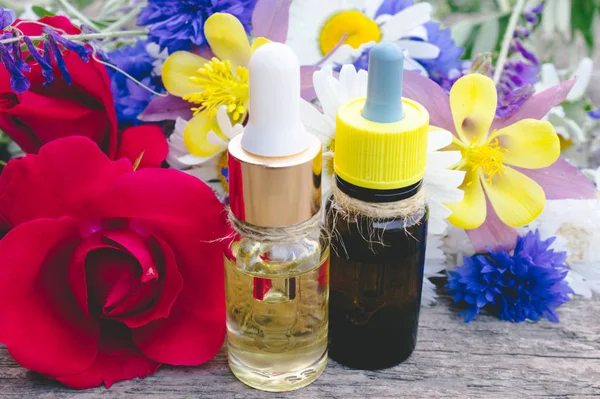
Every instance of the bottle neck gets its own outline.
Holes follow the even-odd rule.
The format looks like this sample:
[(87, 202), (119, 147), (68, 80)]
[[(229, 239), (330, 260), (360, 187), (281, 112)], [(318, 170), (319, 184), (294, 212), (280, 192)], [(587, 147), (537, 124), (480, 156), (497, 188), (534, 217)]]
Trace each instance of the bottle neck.
[(383, 203), (396, 202), (408, 199), (419, 193), (423, 184), (423, 179), (409, 186), (396, 189), (384, 190), (366, 188), (354, 185), (335, 175), (335, 182), (339, 190), (350, 197), (360, 201), (372, 203)]

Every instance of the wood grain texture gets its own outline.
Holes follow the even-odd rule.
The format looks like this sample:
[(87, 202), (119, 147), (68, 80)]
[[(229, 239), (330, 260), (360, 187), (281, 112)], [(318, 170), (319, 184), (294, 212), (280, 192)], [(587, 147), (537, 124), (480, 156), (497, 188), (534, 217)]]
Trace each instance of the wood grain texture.
[(590, 301), (574, 300), (559, 309), (561, 324), (546, 322), (513, 324), (488, 316), (481, 316), (467, 325), (459, 317), (459, 311), (445, 298), (436, 306), (422, 311), (417, 349), (411, 358), (403, 364), (391, 369), (375, 372), (359, 371), (347, 369), (330, 360), (328, 368), (315, 383), (299, 391), (282, 394), (269, 394), (248, 388), (236, 380), (229, 372), (224, 350), (208, 364), (194, 368), (180, 368), (164, 367), (156, 374), (143, 380), (128, 381), (115, 384), (110, 390), (99, 388), (86, 391), (71, 390), (25, 370), (12, 360), (5, 347), (0, 345), (0, 397), (45, 398), (130, 398), (145, 397), (168, 398), (229, 398), (240, 399), (263, 398), (453, 398), (527, 398), (550, 397), (585, 398), (600, 397), (600, 297)]

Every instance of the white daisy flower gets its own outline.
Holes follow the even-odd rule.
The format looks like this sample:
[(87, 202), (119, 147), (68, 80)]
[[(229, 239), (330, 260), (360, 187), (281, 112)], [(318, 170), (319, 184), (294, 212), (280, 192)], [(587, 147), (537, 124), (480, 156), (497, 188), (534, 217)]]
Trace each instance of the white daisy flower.
[[(567, 71), (558, 71), (554, 65), (550, 63), (542, 65), (540, 81), (535, 86), (536, 92), (540, 92), (560, 84), (561, 80), (576, 78), (576, 82), (569, 93), (566, 98), (566, 102), (576, 102), (584, 98), (591, 80), (593, 69), (593, 61), (586, 57), (581, 60), (575, 72), (571, 74)], [(579, 143), (586, 141), (585, 126), (588, 121), (587, 113), (582, 111), (579, 116), (566, 113), (562, 105), (558, 105), (551, 109), (544, 119), (552, 123), (557, 133), (564, 139)]]
[(168, 52), (168, 48), (164, 48), (161, 52), (160, 47), (157, 43), (149, 42), (146, 47), (146, 50), (151, 57), (155, 58), (155, 61), (152, 63), (154, 67), (154, 73), (158, 76), (162, 76), (162, 70), (164, 63), (169, 56)]
[(457, 266), (464, 266), (464, 257), (470, 257), (475, 254), (475, 253), (472, 243), (465, 230), (451, 225), (447, 230), (441, 249), (445, 255), (447, 270), (452, 270)]
[(384, 14), (375, 16), (383, 0), (296, 0), (291, 3), (287, 43), (296, 52), (303, 64), (316, 64), (326, 55), (331, 52), (346, 35), (343, 44), (329, 57), (328, 62), (342, 64), (351, 63), (362, 54), (363, 46), (368, 46), (381, 41), (392, 41), (397, 43), (411, 55), (405, 59), (405, 68), (419, 71), (426, 75), (426, 71), (415, 59), (436, 59), (440, 52), (439, 47), (427, 42), (427, 32), (423, 24), (431, 20), (432, 8), (429, 3), (419, 3), (408, 7), (394, 15)]
[(445, 259), (445, 255), (440, 248), (442, 244), (442, 236), (430, 235), (428, 238), (426, 253), (426, 263), (424, 269), (424, 276), (422, 290), (421, 306), (425, 307), (429, 307), (437, 303), (437, 291), (436, 286), (428, 279), (434, 277), (444, 277), (444, 271), (446, 268)]
[(167, 157), (167, 162), (173, 167), (195, 176), (202, 180), (209, 185), (222, 201), (227, 195), (228, 189), (227, 152), (228, 142), (243, 131), (243, 126), (239, 124), (233, 125), (228, 117), (226, 107), (222, 106), (217, 113), (217, 124), (222, 134), (218, 134), (211, 130), (207, 136), (209, 142), (220, 147), (216, 154), (208, 158), (203, 158), (190, 154), (186, 147), (184, 139), (184, 131), (188, 122), (180, 118), (177, 119), (174, 130), (168, 140), (169, 144), (169, 151)]
[(600, 199), (580, 200), (568, 199), (547, 201), (545, 209), (539, 217), (526, 228), (520, 229), (520, 233), (530, 230), (539, 229), (542, 238), (556, 237), (556, 241), (552, 244), (553, 249), (567, 252), (567, 264), (571, 269), (566, 279), (576, 294), (591, 298), (593, 292), (600, 294), (600, 247), (598, 243), (600, 239)]

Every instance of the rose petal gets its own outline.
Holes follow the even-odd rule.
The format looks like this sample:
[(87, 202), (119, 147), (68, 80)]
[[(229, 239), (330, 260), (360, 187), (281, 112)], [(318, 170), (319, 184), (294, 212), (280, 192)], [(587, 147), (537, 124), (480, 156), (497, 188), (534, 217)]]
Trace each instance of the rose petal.
[(224, 208), (210, 188), (198, 179), (185, 173), (171, 169), (145, 169), (140, 171), (124, 176), (113, 184), (111, 188), (98, 197), (90, 211), (101, 219), (112, 219), (127, 218), (133, 221), (132, 227), (149, 233), (163, 240), (174, 252), (179, 271), (185, 283), (181, 295), (190, 303), (194, 304), (198, 312), (210, 312), (216, 309), (224, 314), (224, 286), (222, 248), (217, 241), (225, 236), (226, 223)]
[(76, 301), (80, 308), (84, 313), (86, 317), (89, 317), (88, 288), (87, 286), (85, 262), (89, 253), (97, 250), (108, 249), (112, 249), (111, 245), (102, 239), (102, 234), (98, 233), (91, 236), (84, 240), (74, 251), (70, 258), (68, 269), (68, 280)]
[(255, 37), (264, 37), (272, 41), (284, 43), (287, 37), (289, 16), (290, 0), (259, 0), (256, 4), (252, 16), (252, 25)]
[(476, 253), (483, 253), (488, 252), (487, 248), (494, 251), (502, 249), (510, 251), (515, 248), (517, 236), (517, 231), (501, 222), (490, 203), (487, 199), (487, 218), (483, 225), (476, 229), (466, 230), (467, 234), (471, 240), (473, 246)]
[(159, 168), (166, 158), (168, 151), (168, 144), (164, 133), (161, 127), (157, 125), (143, 125), (129, 128), (123, 131), (120, 144), (117, 152), (116, 159), (127, 158), (133, 165), (140, 159), (137, 169), (148, 168)]
[(87, 138), (75, 136), (54, 141), (44, 146), (38, 155), (31, 155), (10, 161), (0, 176), (0, 216), (12, 226), (41, 217), (80, 216), (85, 220), (87, 213), (85, 209), (88, 202), (96, 197), (119, 177), (131, 171), (131, 164), (126, 160), (114, 162), (109, 160), (96, 144)]
[(42, 219), (26, 223), (14, 228), (0, 242), (1, 265), (0, 295), (0, 338), (11, 354), (22, 366), (31, 370), (55, 377), (79, 373), (91, 365), (97, 353), (97, 343), (99, 336), (99, 329), (96, 320), (87, 319), (78, 306), (68, 284), (67, 271), (68, 258), (80, 239), (75, 220), (68, 218), (63, 218), (58, 220)]
[(536, 94), (526, 101), (523, 105), (515, 114), (508, 118), (504, 119), (496, 119), (492, 125), (491, 130), (498, 129), (507, 126), (509, 126), (523, 119), (541, 119), (549, 113), (550, 109), (564, 101), (576, 81), (572, 79)]
[(452, 115), (450, 109), (449, 97), (440, 86), (428, 78), (424, 77), (417, 73), (406, 70), (404, 71), (403, 96), (419, 103), (425, 107), (429, 113), (430, 117), (430, 124), (452, 132), (454, 131), (454, 125)]
[(131, 332), (123, 326), (116, 323), (103, 322), (101, 339), (98, 345), (98, 355), (92, 365), (81, 373), (71, 376), (56, 378), (62, 383), (70, 387), (78, 389), (86, 389), (96, 387), (103, 383), (109, 389), (115, 382), (137, 378), (144, 378), (156, 372), (161, 365), (143, 355), (131, 342)]
[[(128, 307), (132, 309), (139, 308), (142, 303), (149, 302), (147, 310), (139, 312), (133, 312), (127, 315), (113, 318), (121, 321), (131, 328), (136, 328), (144, 326), (154, 320), (167, 318), (183, 287), (183, 280), (178, 270), (178, 266), (176, 262), (175, 255), (170, 247), (163, 241), (156, 237), (152, 237), (153, 256), (161, 275), (160, 274), (161, 281), (157, 286), (154, 281), (143, 281), (144, 286), (157, 287), (147, 292), (139, 289), (131, 295), (123, 305), (122, 313), (126, 313)], [(154, 295), (144, 298), (143, 294), (150, 294)]]
[(20, 95), (17, 103), (13, 104), (8, 108), (4, 107), (2, 113), (34, 136), (37, 147), (31, 143), (35, 142), (22, 135), (15, 135), (14, 139), (16, 143), (34, 152), (38, 151), (41, 145), (59, 138), (78, 135), (87, 137), (100, 145), (104, 143), (110, 126), (104, 110), (91, 108), (84, 102), (78, 99), (70, 99), (49, 97), (32, 91), (27, 91)]
[(547, 199), (551, 200), (560, 199), (583, 199), (596, 198), (598, 193), (593, 182), (589, 179), (578, 169), (567, 162), (566, 160), (559, 158), (554, 164), (548, 167), (540, 169), (531, 169), (515, 168), (538, 183), (544, 190)]
[(201, 364), (213, 358), (219, 351), (223, 344), (225, 337), (225, 313), (224, 308), (214, 309), (211, 313), (206, 312), (198, 313), (181, 298), (173, 308), (169, 317), (164, 320), (157, 320), (143, 327), (132, 330), (133, 341), (143, 354), (159, 362), (174, 365), (182, 365), (193, 366)]
[(186, 120), (190, 120), (193, 116), (190, 103), (178, 97), (171, 95), (165, 96), (158, 96), (151, 101), (143, 112), (138, 118), (139, 120), (147, 122), (157, 122), (167, 120), (176, 120), (179, 118)]

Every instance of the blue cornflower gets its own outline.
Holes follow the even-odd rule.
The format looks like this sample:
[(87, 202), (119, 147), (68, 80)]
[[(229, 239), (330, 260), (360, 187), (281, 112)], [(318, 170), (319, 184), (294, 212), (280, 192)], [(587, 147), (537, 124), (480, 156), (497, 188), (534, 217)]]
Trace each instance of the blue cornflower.
[(512, 255), (503, 250), (464, 258), (464, 266), (456, 267), (455, 271), (450, 271), (447, 286), (455, 302), (468, 305), (463, 313), (466, 322), (470, 322), (485, 307), (494, 312), (503, 320), (519, 322), (529, 319), (536, 321), (543, 317), (553, 322), (558, 322), (559, 318), (553, 309), (567, 302), (573, 291), (564, 280), (569, 270), (565, 264), (566, 252), (556, 252), (549, 248), (556, 238), (541, 240), (539, 231), (531, 232), (517, 238), (517, 244)]
[(424, 25), (428, 34), (428, 42), (435, 45), (440, 48), (440, 54), (436, 59), (430, 60), (418, 60), (427, 70), (430, 78), (439, 84), (441, 80), (449, 78), (450, 71), (460, 70), (462, 63), (461, 58), (464, 52), (463, 47), (456, 47), (454, 42), (451, 37), (450, 29), (441, 29), (440, 24), (436, 22), (428, 22)]
[[(464, 51), (462, 47), (456, 47), (454, 42), (451, 37), (450, 29), (441, 29), (440, 23), (432, 22), (428, 22), (423, 25), (426, 29), (427, 33), (427, 42), (437, 46), (440, 50), (439, 56), (435, 59), (416, 59), (427, 71), (430, 78), (438, 83), (441, 80), (448, 78), (448, 74), (453, 70), (460, 69), (462, 61), (460, 59)], [(413, 0), (384, 0), (376, 12), (375, 17), (386, 14), (390, 15), (394, 15), (414, 4)]]
[[(108, 69), (111, 79), (111, 89), (112, 91), (119, 124), (123, 127), (135, 126), (140, 124), (138, 117), (144, 110), (154, 96), (151, 92), (129, 79), (121, 73), (112, 69)], [(155, 58), (150, 55), (147, 50), (147, 42), (139, 41), (133, 46), (125, 47), (108, 54), (110, 62), (133, 77), (154, 91), (160, 92), (163, 88), (161, 80), (154, 72), (154, 66)]]
[(240, 20), (248, 33), (251, 29), (251, 16), (257, 0), (149, 0), (147, 6), (141, 10), (137, 23), (141, 26), (151, 25), (149, 36), (151, 41), (160, 45), (161, 50), (168, 48), (169, 54), (179, 50), (189, 50), (192, 45), (201, 46), (208, 45), (203, 28), (206, 19), (213, 14), (219, 12), (232, 14)]

